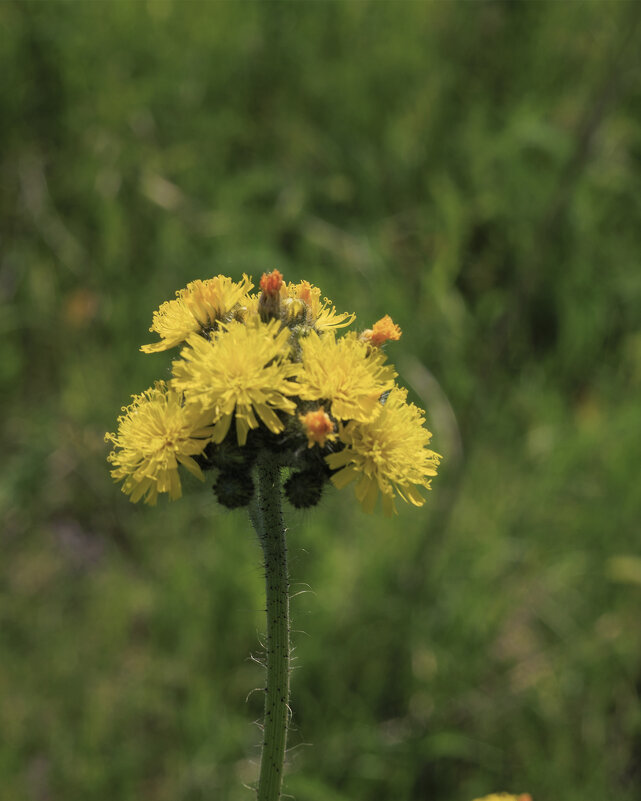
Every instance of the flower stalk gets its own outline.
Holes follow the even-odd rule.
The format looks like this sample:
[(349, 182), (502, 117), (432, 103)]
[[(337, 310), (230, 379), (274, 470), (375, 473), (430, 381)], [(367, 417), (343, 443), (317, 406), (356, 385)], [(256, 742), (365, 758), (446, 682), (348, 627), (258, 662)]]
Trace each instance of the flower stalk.
[[(373, 512), (380, 495), (385, 515), (395, 514), (395, 497), (420, 507), (424, 502), (423, 490), (429, 490), (441, 457), (429, 448), (430, 436), (423, 411), (407, 400), (407, 391), (396, 384), (397, 375), (384, 350), (385, 342), (398, 340), (402, 330), (387, 315), (359, 334), (353, 330), (338, 337), (338, 331), (354, 323), (354, 314), (339, 311), (310, 282), (286, 283), (278, 269), (261, 276), (259, 294), (251, 293), (254, 284), (246, 274), (239, 283), (224, 275), (193, 281), (154, 311), (151, 329), (160, 339), (141, 348), (144, 353), (159, 353), (180, 346), (179, 356), (172, 363), (171, 378), (134, 397), (118, 419), (118, 433), (109, 433), (111, 474), (134, 503), (142, 499), (153, 506), (162, 492), (177, 500), (182, 492), (179, 466), (204, 481), (206, 471), (214, 471), (213, 491), (219, 503), (228, 509), (246, 508), (264, 552), (267, 620), (265, 710), (258, 801), (280, 801), (289, 716), (290, 629), (286, 538), (282, 510), (283, 494), (293, 508), (308, 509), (319, 504), (324, 486), (331, 482), (338, 490), (350, 486), (366, 512)], [(291, 471), (282, 485), (282, 468)]]
[(289, 712), (290, 636), (289, 609), (289, 582), (287, 561), (286, 533), (282, 512), (281, 468), (273, 457), (267, 455), (258, 461), (258, 499), (250, 505), (250, 518), (258, 536), (263, 550), (265, 567), (267, 632), (266, 649), (267, 685), (266, 683), (261, 765), (257, 801), (280, 801)]

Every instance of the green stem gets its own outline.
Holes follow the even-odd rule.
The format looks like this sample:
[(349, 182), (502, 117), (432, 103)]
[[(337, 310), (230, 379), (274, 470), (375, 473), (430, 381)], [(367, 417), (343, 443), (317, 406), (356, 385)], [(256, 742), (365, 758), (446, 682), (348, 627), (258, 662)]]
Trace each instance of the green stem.
[(280, 466), (267, 456), (258, 463), (258, 500), (250, 509), (250, 518), (260, 540), (264, 555), (266, 584), (267, 639), (266, 644), (267, 678), (264, 719), (264, 735), (257, 801), (280, 801), (288, 721), (290, 643), (289, 638), (289, 584), (285, 530), (282, 513)]

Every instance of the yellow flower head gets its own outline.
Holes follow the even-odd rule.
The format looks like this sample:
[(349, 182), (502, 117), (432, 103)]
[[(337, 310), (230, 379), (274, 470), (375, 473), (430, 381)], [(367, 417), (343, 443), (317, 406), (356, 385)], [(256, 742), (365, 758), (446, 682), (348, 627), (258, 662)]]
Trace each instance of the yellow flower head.
[(187, 346), (182, 349), (179, 360), (174, 361), (172, 386), (185, 394), (186, 402), (208, 412), (210, 420), (215, 423), (211, 439), (218, 444), (225, 438), (235, 413), (238, 444), (245, 445), (249, 430), (258, 427), (255, 412), (272, 432), (279, 433), (285, 427), (274, 410), (294, 414), (296, 406), (288, 397), (297, 393), (297, 385), (291, 380), (299, 370), (298, 366), (288, 361), (290, 331), (286, 328), (281, 331), (279, 321), (273, 320), (265, 324), (254, 318), (245, 324), (235, 321), (215, 333), (210, 341), (196, 334), (189, 337)]
[(115, 448), (108, 456), (108, 460), (115, 468), (110, 473), (115, 480), (124, 480), (122, 491), (131, 496), (131, 501), (136, 502), (145, 496), (145, 502), (155, 505), (158, 493), (167, 492), (173, 500), (181, 496), (181, 486), (178, 471), (179, 462), (202, 481), (203, 475), (193, 456), (202, 452), (211, 436), (211, 428), (207, 426), (205, 417), (196, 409), (185, 407), (182, 403), (181, 396), (160, 381), (154, 387), (133, 398), (133, 403), (123, 409), (124, 414), (118, 418), (118, 434), (106, 434), (105, 440), (112, 442)]
[(389, 315), (384, 316), (374, 324), (372, 329), (367, 329), (360, 335), (362, 339), (377, 348), (389, 340), (395, 341), (400, 339), (402, 332), (399, 326), (395, 324)]
[(159, 342), (141, 346), (141, 350), (147, 354), (166, 350), (186, 341), (189, 335), (201, 331), (208, 331), (220, 321), (228, 321), (236, 314), (243, 314), (240, 305), (253, 285), (245, 274), (240, 282), (234, 282), (231, 278), (220, 275), (210, 279), (190, 282), (187, 287), (177, 292), (175, 300), (165, 302), (154, 312), (152, 325), (149, 331), (155, 331), (162, 338)]
[(312, 326), (318, 331), (341, 328), (350, 325), (356, 317), (353, 313), (338, 313), (328, 298), (321, 299), (321, 290), (305, 280), (297, 284), (292, 283), (284, 284), (280, 287), (281, 301), (281, 307), (286, 310), (291, 318), (304, 317), (307, 325)]
[(308, 336), (300, 340), (303, 371), (300, 376), (298, 394), (302, 400), (328, 401), (331, 405), (331, 413), (336, 419), (366, 422), (374, 419), (381, 410), (379, 399), (382, 394), (392, 388), (396, 374), (391, 366), (383, 364), (385, 357), (380, 350), (373, 351), (353, 334), (349, 334), (337, 340), (331, 330), (321, 336), (312, 330)]
[(429, 476), (435, 476), (441, 456), (426, 448), (432, 435), (424, 426), (424, 414), (417, 406), (406, 402), (407, 391), (397, 387), (391, 391), (378, 416), (371, 422), (365, 423), (351, 422), (339, 429), (340, 439), (348, 446), (343, 450), (325, 457), (331, 469), (339, 471), (331, 477), (334, 484), (339, 490), (356, 480), (355, 493), (366, 512), (372, 513), (380, 490), (382, 494), (383, 509), (386, 516), (396, 512), (394, 500), (395, 492), (404, 500), (420, 507), (425, 502), (417, 487), (431, 488)]
[(334, 432), (335, 428), (334, 424), (328, 414), (322, 408), (299, 416), (301, 422), (306, 435), (308, 439), (308, 447), (310, 448), (317, 444), (324, 448), (326, 441), (334, 441), (337, 436)]
[(532, 801), (531, 795), (527, 793), (516, 795), (505, 793), (499, 793), (497, 794), (493, 794), (474, 800), (477, 801)]

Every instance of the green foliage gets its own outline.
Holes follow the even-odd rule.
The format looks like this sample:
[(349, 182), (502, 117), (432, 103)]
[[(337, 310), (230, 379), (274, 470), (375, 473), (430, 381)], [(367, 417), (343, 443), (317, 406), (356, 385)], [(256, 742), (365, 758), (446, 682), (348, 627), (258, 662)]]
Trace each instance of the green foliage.
[(0, 396), (4, 404), (0, 478), (0, 784), (7, 799), (246, 800), (257, 773), (259, 733), (249, 722), (261, 716), (263, 672), (248, 656), (259, 656), (264, 604), (260, 552), (243, 513), (221, 510), (210, 490), (189, 479), (184, 501), (151, 509), (131, 506), (108, 478), (103, 437), (132, 393), (142, 391), (169, 366), (169, 355), (141, 355), (153, 309), (193, 278), (279, 269), (291, 280), (310, 279), (365, 327), (388, 312), (405, 332), (392, 357), (427, 414), (445, 465), (427, 505), (392, 520), (364, 516), (349, 497), (329, 490), (313, 511), (288, 509), (294, 590), (307, 590), (292, 601), (295, 629), (294, 724), (287, 790), (301, 801), (463, 801), (496, 789), (528, 790), (536, 801), (631, 801), (639, 797), (641, 736), (639, 606), (641, 275), (639, 3), (170, 2), (66, 3), (26, 1), (0, 4), (0, 231)]

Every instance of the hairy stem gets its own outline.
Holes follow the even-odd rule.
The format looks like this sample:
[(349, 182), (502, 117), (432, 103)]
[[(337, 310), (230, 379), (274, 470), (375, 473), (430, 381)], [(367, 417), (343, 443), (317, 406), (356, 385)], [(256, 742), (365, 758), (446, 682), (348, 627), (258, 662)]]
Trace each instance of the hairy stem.
[(280, 468), (272, 459), (266, 457), (258, 463), (258, 501), (253, 503), (250, 509), (250, 518), (260, 540), (264, 555), (266, 584), (267, 639), (266, 644), (267, 678), (264, 719), (264, 734), (259, 784), (257, 797), (258, 801), (280, 801), (288, 721), (290, 643), (289, 638), (289, 584), (285, 530), (282, 513), (282, 496)]

